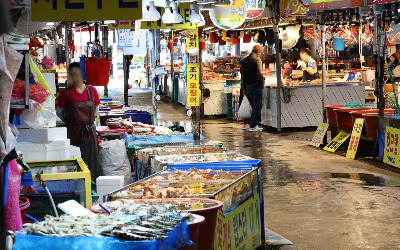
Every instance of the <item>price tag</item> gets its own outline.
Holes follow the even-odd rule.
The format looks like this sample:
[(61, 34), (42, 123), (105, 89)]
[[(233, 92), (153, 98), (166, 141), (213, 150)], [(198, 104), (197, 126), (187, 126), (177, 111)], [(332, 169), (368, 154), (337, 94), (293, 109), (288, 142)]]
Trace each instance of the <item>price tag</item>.
[(341, 145), (350, 137), (351, 133), (346, 131), (341, 131), (329, 144), (324, 147), (324, 150), (331, 152), (335, 152), (340, 146)]
[(311, 145), (315, 147), (319, 147), (321, 144), (329, 126), (329, 124), (321, 122), (320, 122), (312, 140)]
[(400, 167), (399, 160), (399, 148), (398, 150), (399, 143), (399, 139), (400, 129), (398, 129), (387, 126), (386, 128), (385, 135), (385, 143), (384, 156), (383, 161), (388, 164), (396, 167)]
[(364, 122), (364, 120), (363, 118), (359, 118), (355, 120), (351, 136), (349, 145), (346, 156), (348, 158), (353, 159), (355, 158), (358, 147), (361, 134)]

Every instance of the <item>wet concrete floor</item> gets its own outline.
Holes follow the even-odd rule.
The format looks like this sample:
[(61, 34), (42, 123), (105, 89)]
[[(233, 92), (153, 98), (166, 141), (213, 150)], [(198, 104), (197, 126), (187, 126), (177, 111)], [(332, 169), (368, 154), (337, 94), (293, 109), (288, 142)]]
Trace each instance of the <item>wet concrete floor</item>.
[[(395, 173), (380, 169), (366, 163), (348, 159), (344, 157), (312, 148), (307, 145), (314, 131), (306, 131), (286, 132), (282, 134), (263, 132), (252, 133), (241, 130), (241, 124), (221, 119), (209, 119), (202, 120), (202, 133), (207, 139), (222, 141), (225, 147), (256, 158), (263, 159), (263, 180), (265, 204), (265, 223), (268, 228), (282, 235), (295, 244), (291, 246), (286, 246), (281, 249), (396, 249), (400, 247), (400, 175)], [(169, 102), (159, 102), (158, 110), (160, 123), (167, 125), (179, 120), (183, 125), (190, 125), (190, 118), (185, 116), (185, 108), (179, 105), (173, 105)], [(143, 107), (151, 108), (151, 94), (148, 90), (132, 93), (131, 103)]]

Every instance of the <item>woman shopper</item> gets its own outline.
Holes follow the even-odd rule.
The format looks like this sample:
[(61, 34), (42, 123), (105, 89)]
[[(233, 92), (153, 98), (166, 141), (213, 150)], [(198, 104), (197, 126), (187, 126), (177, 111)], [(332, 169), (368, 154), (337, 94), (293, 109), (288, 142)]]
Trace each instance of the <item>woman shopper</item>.
[(69, 76), (68, 86), (60, 95), (58, 100), (57, 115), (66, 125), (71, 144), (80, 148), (83, 161), (87, 164), (90, 171), (92, 180), (95, 181), (97, 177), (101, 175), (101, 168), (99, 162), (97, 142), (96, 128), (94, 124), (100, 102), (97, 91), (94, 87), (86, 85), (81, 75), (80, 64), (76, 62), (69, 64), (68, 72)]
[(281, 62), (283, 73), (284, 80), (285, 79), (292, 79), (292, 69), (289, 61), (288, 60), (288, 55), (286, 51), (282, 51), (281, 54)]

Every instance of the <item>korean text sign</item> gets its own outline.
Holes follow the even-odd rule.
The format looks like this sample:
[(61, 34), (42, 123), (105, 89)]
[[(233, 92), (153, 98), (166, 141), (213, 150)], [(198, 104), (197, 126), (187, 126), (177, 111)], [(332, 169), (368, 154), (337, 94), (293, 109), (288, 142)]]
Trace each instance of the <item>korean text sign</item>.
[(383, 161), (388, 164), (396, 167), (400, 167), (399, 160), (399, 142), (400, 129), (393, 128), (388, 126), (386, 126), (385, 135), (385, 143), (384, 156)]
[(329, 144), (324, 147), (324, 150), (331, 152), (335, 152), (340, 146), (341, 145), (350, 137), (351, 133), (346, 131), (341, 131)]
[(190, 106), (199, 106), (200, 101), (200, 97), (199, 92), (200, 92), (199, 87), (199, 68), (198, 64), (188, 64), (187, 67), (187, 105)]
[(319, 147), (321, 144), (329, 126), (329, 124), (321, 122), (320, 122), (312, 140), (311, 145), (315, 147)]
[(362, 130), (364, 122), (364, 120), (363, 118), (359, 118), (355, 120), (352, 133), (351, 136), (349, 145), (346, 156), (348, 158), (354, 159), (355, 158), (359, 143)]
[(32, 21), (91, 21), (114, 20), (135, 19), (137, 20), (142, 18), (142, 1), (138, 0), (82, 0), (32, 0)]
[(216, 234), (214, 242), (214, 249), (219, 250), (244, 249), (257, 249), (261, 244), (261, 227), (260, 204), (259, 196), (257, 195), (248, 200), (231, 212), (225, 216), (221, 211), (218, 211)]
[(199, 43), (198, 40), (198, 32), (192, 32), (192, 34), (188, 35), (187, 38), (187, 51), (189, 52), (193, 49), (198, 48)]

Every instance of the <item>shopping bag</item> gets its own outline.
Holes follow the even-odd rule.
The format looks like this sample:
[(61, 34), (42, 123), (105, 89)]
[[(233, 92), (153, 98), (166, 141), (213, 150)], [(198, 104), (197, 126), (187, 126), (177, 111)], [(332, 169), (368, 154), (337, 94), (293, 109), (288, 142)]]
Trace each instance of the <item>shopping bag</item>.
[(243, 119), (247, 119), (251, 118), (251, 107), (247, 97), (245, 96), (244, 96), (238, 112), (238, 116)]
[(8, 125), (10, 103), (13, 86), (13, 83), (16, 77), (23, 59), (23, 55), (14, 49), (9, 45), (5, 42), (3, 36), (0, 39), (0, 139), (6, 142), (6, 137)]

